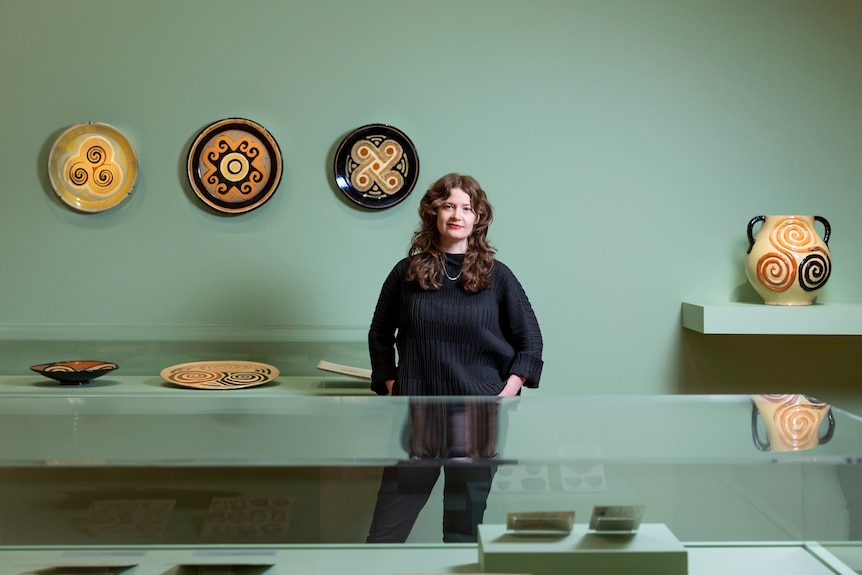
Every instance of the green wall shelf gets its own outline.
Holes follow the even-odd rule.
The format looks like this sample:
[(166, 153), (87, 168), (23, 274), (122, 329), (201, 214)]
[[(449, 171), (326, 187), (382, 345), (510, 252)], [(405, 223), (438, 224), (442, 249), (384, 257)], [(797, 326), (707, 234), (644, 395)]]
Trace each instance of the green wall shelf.
[(862, 304), (816, 304), (808, 306), (776, 306), (753, 303), (704, 303), (682, 302), (682, 324), (684, 328), (704, 334), (771, 335), (862, 335)]

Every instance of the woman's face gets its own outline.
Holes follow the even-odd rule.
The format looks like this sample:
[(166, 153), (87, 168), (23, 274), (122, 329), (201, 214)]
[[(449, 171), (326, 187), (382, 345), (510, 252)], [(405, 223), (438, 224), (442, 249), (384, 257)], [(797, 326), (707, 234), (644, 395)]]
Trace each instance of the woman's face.
[(444, 204), (437, 209), (437, 226), (440, 236), (441, 247), (445, 252), (454, 253), (465, 253), (467, 248), (467, 240), (472, 233), (477, 217), (472, 207), (469, 195), (460, 188), (453, 188)]

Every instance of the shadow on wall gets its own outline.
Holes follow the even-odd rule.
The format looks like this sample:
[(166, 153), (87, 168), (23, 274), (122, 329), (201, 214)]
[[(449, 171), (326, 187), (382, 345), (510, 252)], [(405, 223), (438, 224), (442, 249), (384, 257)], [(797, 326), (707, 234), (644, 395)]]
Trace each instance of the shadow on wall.
[(763, 303), (763, 300), (750, 283), (746, 280), (745, 282), (737, 286), (731, 293), (729, 301), (740, 303)]
[(860, 343), (858, 338), (850, 336), (806, 335), (705, 335), (681, 328), (682, 333), (680, 354), (681, 374), (678, 392), (715, 394), (738, 393), (805, 393), (826, 401), (835, 396), (840, 397), (859, 393), (862, 370), (862, 360), (858, 351)]

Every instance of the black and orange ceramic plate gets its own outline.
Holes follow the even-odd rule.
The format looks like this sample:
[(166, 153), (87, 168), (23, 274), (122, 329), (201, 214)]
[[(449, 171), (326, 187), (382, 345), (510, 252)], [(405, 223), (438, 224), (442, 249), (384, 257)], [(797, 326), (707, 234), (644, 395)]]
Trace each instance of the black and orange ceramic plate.
[(414, 188), (419, 174), (419, 162), (415, 147), (409, 138), (401, 131), (391, 126), (383, 124), (369, 124), (356, 129), (349, 134), (341, 141), (334, 158), (334, 173), (336, 185), (350, 200), (366, 208), (377, 209), (389, 208), (404, 200)]
[(64, 131), (55, 142), (50, 151), (48, 165), (49, 179), (56, 194), (66, 204), (82, 212), (101, 212), (116, 206), (130, 195), (136, 180), (138, 168), (135, 150), (125, 135), (113, 126), (103, 123), (81, 123), (73, 126)]
[(282, 176), (282, 155), (276, 140), (264, 127), (250, 120), (239, 118), (230, 118), (213, 123), (202, 130), (191, 145), (188, 156), (188, 178), (194, 192), (206, 205), (218, 211), (233, 214), (244, 213), (258, 208), (270, 199), (277, 189)]
[(116, 363), (100, 361), (76, 361), (61, 361), (31, 366), (31, 370), (66, 385), (84, 385), (97, 378), (118, 368)]

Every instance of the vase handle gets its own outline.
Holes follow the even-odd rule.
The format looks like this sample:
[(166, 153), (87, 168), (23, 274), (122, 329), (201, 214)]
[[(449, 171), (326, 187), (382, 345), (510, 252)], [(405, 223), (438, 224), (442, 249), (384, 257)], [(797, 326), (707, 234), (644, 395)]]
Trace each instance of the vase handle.
[(752, 400), (751, 425), (752, 437), (755, 447), (760, 451), (765, 452), (770, 451), (771, 448), (768, 439), (764, 442), (760, 437), (758, 431), (758, 420), (759, 410), (756, 404)]
[(747, 235), (749, 243), (748, 249), (746, 253), (750, 253), (754, 245), (755, 241), (753, 234), (753, 227), (756, 223), (765, 221), (766, 215), (760, 215), (751, 219), (748, 224), (747, 229)]
[(827, 417), (828, 425), (827, 430), (819, 439), (819, 444), (822, 445), (826, 443), (831, 440), (834, 434), (835, 426), (835, 421), (831, 406), (827, 413)]
[(814, 220), (823, 224), (824, 228), (824, 234), (822, 239), (827, 246), (828, 244), (829, 238), (831, 234), (831, 227), (827, 219), (821, 216), (814, 216)]

